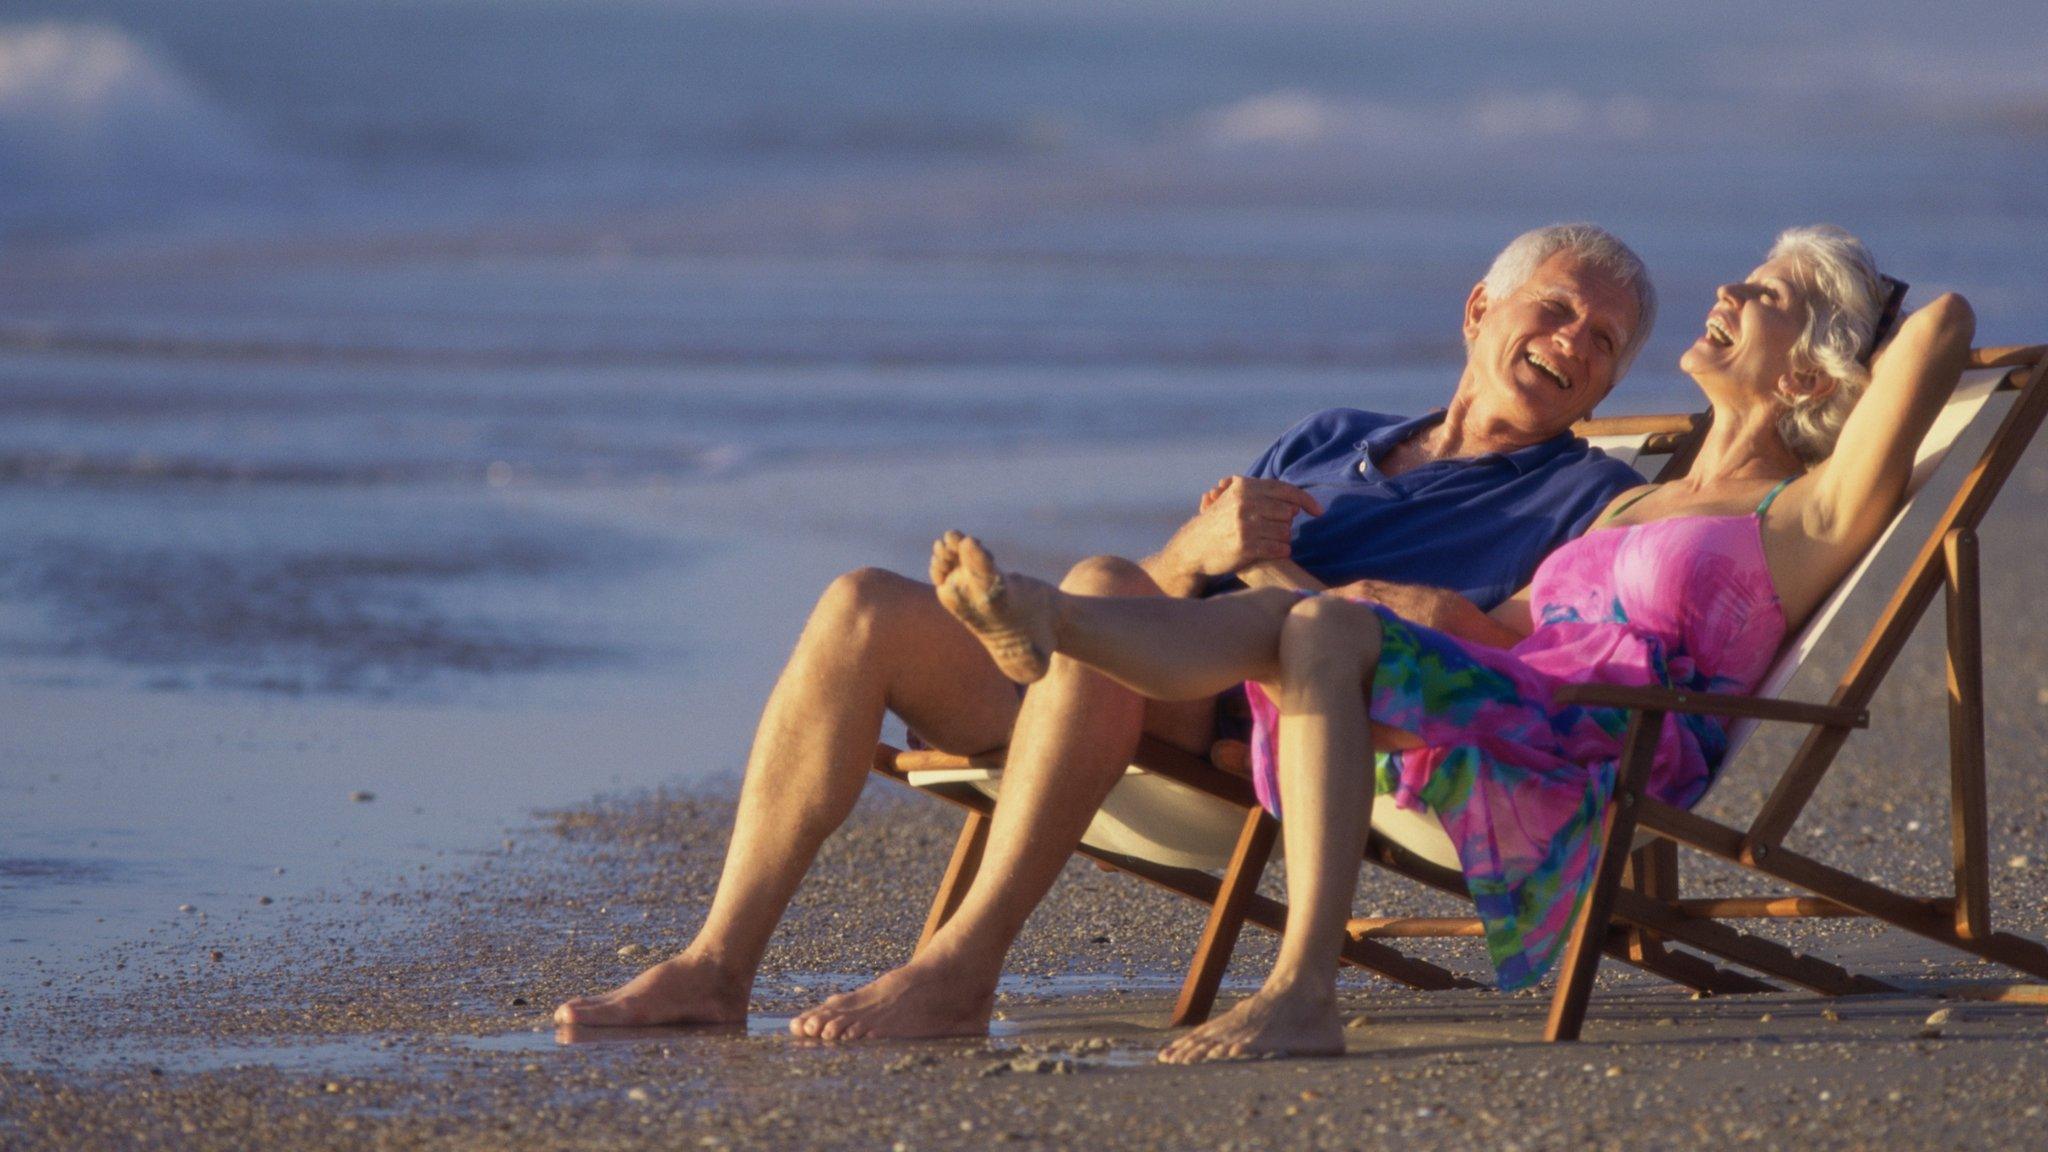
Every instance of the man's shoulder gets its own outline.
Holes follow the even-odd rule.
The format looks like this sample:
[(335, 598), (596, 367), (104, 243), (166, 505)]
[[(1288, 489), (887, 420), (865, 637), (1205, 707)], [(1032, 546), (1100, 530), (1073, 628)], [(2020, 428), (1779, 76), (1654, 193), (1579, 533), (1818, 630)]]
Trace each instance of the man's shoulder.
[(1326, 440), (1349, 436), (1356, 437), (1405, 420), (1409, 417), (1347, 407), (1333, 407), (1316, 411), (1296, 423), (1283, 434), (1282, 440), (1306, 439)]
[(1556, 474), (1569, 478), (1572, 485), (1603, 486), (1623, 485), (1634, 486), (1644, 483), (1643, 477), (1631, 465), (1609, 454), (1580, 437), (1573, 436), (1563, 448), (1551, 458), (1550, 463)]

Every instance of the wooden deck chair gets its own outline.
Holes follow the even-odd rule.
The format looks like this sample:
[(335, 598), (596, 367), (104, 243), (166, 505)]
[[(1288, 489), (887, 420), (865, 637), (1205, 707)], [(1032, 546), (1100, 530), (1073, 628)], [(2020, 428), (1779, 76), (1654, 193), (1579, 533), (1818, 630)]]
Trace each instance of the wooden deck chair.
[[(1562, 963), (1545, 1038), (1576, 1039), (1602, 953), (1705, 993), (1771, 991), (1774, 985), (1667, 946), (1671, 941), (1797, 986), (1830, 994), (1887, 991), (1891, 986), (1724, 925), (1728, 919), (1868, 915), (2039, 977), (2048, 977), (2048, 948), (1989, 930), (1974, 530), (2048, 409), (2048, 388), (2019, 387), (2039, 348), (1983, 353), (1922, 447), (1906, 505), (1882, 540), (1793, 640), (1754, 697), (1720, 697), (1646, 689), (1574, 688), (1567, 700), (1628, 707), (1633, 714), (1597, 874)], [(1867, 724), (1865, 706), (1942, 584), (1949, 586), (1952, 758), (1957, 894), (1933, 899), (1902, 895), (1784, 850), (1781, 842), (1851, 729)], [(1255, 890), (1279, 829), (1253, 802), (1248, 781), (1149, 740), (1082, 845), (1082, 854), (1210, 905), (1207, 926), (1174, 1014), (1176, 1025), (1205, 1018), (1238, 933), (1246, 921), (1279, 931), (1286, 909)], [(1646, 799), (1641, 792), (1663, 714), (1680, 709), (1732, 716), (1730, 762), (1762, 719), (1811, 725), (1813, 731), (1747, 833)], [(967, 822), (926, 927), (927, 938), (949, 915), (973, 874), (986, 835), (992, 765), (882, 748), (875, 769), (969, 808)], [(1915, 547), (1910, 567), (1826, 706), (1793, 702), (1777, 696), (1808, 665), (1818, 639), (1859, 591), (1876, 557)], [(1344, 950), (1344, 959), (1415, 987), (1442, 988), (1472, 983), (1383, 944), (1389, 938), (1481, 935), (1476, 917), (1354, 920)], [(1447, 839), (1431, 817), (1376, 803), (1367, 859), (1436, 888), (1463, 895), (1465, 888)], [(1591, 422), (1580, 430), (1625, 455), (1633, 446), (1645, 475), (1681, 472), (1697, 444), (1697, 418), (1626, 418)], [(1678, 890), (1676, 845), (1687, 845), (1816, 894), (1682, 900)], [(1985, 440), (1967, 473), (1948, 460), (1953, 445)], [(1218, 834), (1235, 820), (1236, 834), (1214, 875)], [(1207, 821), (1186, 820), (1172, 812), (1207, 806)]]
[[(1077, 851), (1104, 868), (1126, 872), (1209, 907), (1209, 919), (1172, 1016), (1175, 1026), (1206, 1020), (1242, 926), (1249, 922), (1279, 933), (1287, 908), (1255, 890), (1278, 840), (1279, 824), (1258, 806), (1250, 779), (1149, 737), (1143, 739), (1130, 767), (1100, 808)], [(1003, 753), (966, 758), (931, 750), (904, 751), (883, 743), (872, 766), (877, 774), (966, 808), (966, 819), (918, 943), (922, 946), (954, 912), (978, 869), (1000, 780)], [(1688, 467), (1705, 422), (1701, 415), (1607, 417), (1584, 422), (1574, 430), (1652, 479), (1681, 473)], [(1374, 824), (1415, 847), (1413, 865), (1426, 879), (1464, 891), (1457, 861), (1440, 827), (1387, 803), (1375, 805)], [(1345, 944), (1344, 960), (1411, 987), (1434, 990), (1478, 986), (1475, 982), (1361, 936)], [(1692, 958), (1680, 956), (1660, 966), (1690, 969)]]
[[(1754, 697), (1588, 686), (1568, 687), (1560, 697), (1571, 702), (1626, 707), (1632, 712), (1615, 800), (1608, 814), (1597, 877), (1566, 950), (1546, 1031), (1547, 1039), (1577, 1038), (1603, 948), (1619, 936), (1627, 949), (1660, 949), (1665, 937), (1825, 994), (1892, 990), (1890, 986), (1724, 927), (1727, 920), (1864, 916), (2043, 980), (2048, 978), (2048, 946), (1991, 928), (1990, 918), (1977, 528), (2048, 412), (2042, 347), (1982, 351), (1921, 447), (1905, 506), (1868, 555), (1793, 640)], [(1918, 896), (1901, 893), (1790, 850), (1783, 843), (1853, 730), (1867, 726), (1869, 703), (1939, 590), (1945, 590), (1950, 761), (1952, 895)], [(1673, 711), (1734, 717), (1730, 756), (1763, 720), (1806, 726), (1808, 733), (1747, 828), (1734, 827), (1649, 799), (1643, 791), (1662, 718)], [(1881, 556), (1910, 554), (1912, 559), (1823, 706), (1782, 698), (1813, 653), (1817, 640), (1861, 589), (1862, 578)], [(1805, 892), (1690, 900), (1679, 898), (1676, 848), (1682, 845)], [(1984, 444), (1973, 459), (1952, 449), (1978, 440)], [(1648, 847), (1636, 848), (1638, 828), (1653, 835)]]

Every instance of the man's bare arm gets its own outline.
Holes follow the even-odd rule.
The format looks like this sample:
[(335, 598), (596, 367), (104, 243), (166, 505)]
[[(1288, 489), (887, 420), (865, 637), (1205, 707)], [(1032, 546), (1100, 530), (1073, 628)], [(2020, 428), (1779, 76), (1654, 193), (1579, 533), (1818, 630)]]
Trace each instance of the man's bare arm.
[(1243, 572), (1248, 566), (1288, 558), (1293, 518), (1299, 514), (1320, 515), (1322, 506), (1306, 491), (1277, 480), (1233, 476), (1224, 478), (1201, 498), (1197, 514), (1185, 523), (1159, 552), (1141, 561), (1141, 565), (1167, 594), (1179, 597), (1198, 596), (1213, 579)]
[(1310, 574), (1289, 558), (1259, 563), (1244, 570), (1238, 576), (1247, 587), (1257, 588), (1276, 587), (1298, 592), (1319, 592), (1329, 590), (1329, 586)]

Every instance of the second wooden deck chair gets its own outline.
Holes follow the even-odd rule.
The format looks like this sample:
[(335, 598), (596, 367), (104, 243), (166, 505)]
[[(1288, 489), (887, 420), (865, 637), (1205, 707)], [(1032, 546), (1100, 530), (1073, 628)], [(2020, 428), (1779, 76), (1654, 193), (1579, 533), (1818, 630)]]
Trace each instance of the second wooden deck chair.
[[(1602, 953), (1699, 991), (1773, 991), (1775, 986), (1667, 946), (1673, 943), (1827, 995), (1888, 990), (1888, 985), (1722, 924), (1729, 919), (1867, 915), (2038, 977), (2048, 978), (2048, 948), (1989, 930), (1980, 675), (1974, 531), (2048, 409), (2048, 388), (2022, 387), (2032, 349), (1983, 353), (1921, 449), (1908, 502), (1887, 534), (1787, 648), (1756, 696), (1735, 698), (1639, 689), (1576, 689), (1571, 700), (1631, 708), (1634, 714), (1598, 873), (1563, 962), (1546, 1038), (1576, 1039)], [(1924, 899), (1897, 893), (1782, 848), (1784, 837), (1852, 729), (1867, 724), (1867, 704), (1935, 593), (1948, 586), (1956, 895)], [(1255, 891), (1279, 829), (1252, 801), (1249, 781), (1149, 741), (1084, 840), (1082, 854), (1210, 905), (1208, 923), (1176, 1007), (1175, 1024), (1206, 1017), (1240, 928), (1246, 921), (1279, 931), (1286, 909)], [(1807, 724), (1813, 731), (1747, 833), (1649, 800), (1640, 792), (1663, 714), (1681, 709), (1733, 716), (1730, 761), (1761, 719)], [(882, 748), (875, 770), (968, 807), (967, 822), (926, 927), (927, 937), (951, 913), (978, 861), (994, 790), (994, 765)], [(1872, 594), (1862, 578), (1881, 557), (1905, 552), (1914, 558), (1826, 705), (1800, 704), (1777, 695), (1796, 680), (1812, 679), (1815, 646), (1851, 601)], [(1414, 987), (1443, 988), (1472, 983), (1384, 944), (1388, 938), (1480, 935), (1475, 917), (1354, 920), (1344, 959)], [(1465, 888), (1448, 840), (1428, 815), (1402, 812), (1376, 803), (1368, 859), (1431, 886), (1461, 895)], [(1679, 898), (1676, 847), (1680, 843), (1817, 894), (1689, 900)], [(1665, 472), (1681, 472), (1694, 442), (1681, 418), (1626, 418), (1584, 427), (1642, 467), (1663, 457)], [(1966, 472), (1951, 448), (1983, 443)]]

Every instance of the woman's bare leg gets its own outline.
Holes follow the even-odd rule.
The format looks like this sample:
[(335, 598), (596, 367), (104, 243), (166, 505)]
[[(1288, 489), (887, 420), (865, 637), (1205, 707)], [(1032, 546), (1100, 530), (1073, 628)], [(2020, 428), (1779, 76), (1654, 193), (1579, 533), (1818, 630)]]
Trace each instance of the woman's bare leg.
[(931, 574), (942, 604), (978, 636), (1005, 674), (1023, 684), (1043, 677), (1054, 652), (1068, 656), (1155, 700), (1209, 698), (1246, 680), (1270, 680), (1278, 670), (1280, 625), (1299, 598), (1283, 589), (1260, 589), (1202, 600), (1081, 596), (1068, 594), (1042, 582), (996, 569), (993, 559), (977, 540), (952, 531), (935, 544)]
[(1299, 601), (1281, 630), (1278, 704), (1281, 712), (1279, 781), (1285, 817), (1289, 912), (1277, 961), (1259, 993), (1170, 1044), (1159, 1054), (1162, 1062), (1177, 1063), (1267, 1055), (1341, 1055), (1345, 1047), (1335, 1005), (1334, 986), (1344, 931), (1353, 901), (1369, 816), (1372, 737), (1364, 693), (1378, 662), (1381, 634), (1378, 617), (1370, 608), (1331, 596)]
[(875, 568), (840, 576), (821, 598), (763, 710), (746, 770), (731, 843), (706, 922), (685, 950), (607, 994), (573, 999), (556, 1008), (556, 1023), (574, 1026), (736, 1022), (745, 1019), (754, 974), (774, 928), (825, 838), (850, 812), (869, 774), (884, 709), (892, 709), (938, 747), (970, 754), (1003, 745), (1018, 712), (1017, 693), (990, 663), (981, 645), (940, 608), (927, 585)]

